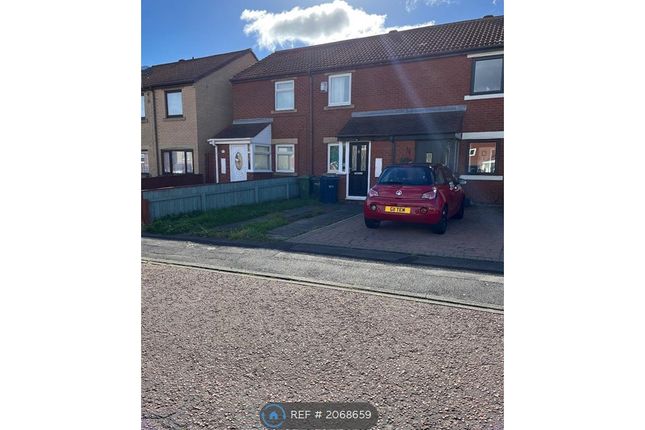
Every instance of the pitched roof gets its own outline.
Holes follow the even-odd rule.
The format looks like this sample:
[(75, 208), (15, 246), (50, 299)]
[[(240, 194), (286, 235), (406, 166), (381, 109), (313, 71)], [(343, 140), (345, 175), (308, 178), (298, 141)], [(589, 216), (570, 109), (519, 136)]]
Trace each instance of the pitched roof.
[(141, 87), (145, 88), (170, 85), (190, 83), (194, 82), (211, 73), (223, 67), (238, 58), (248, 53), (253, 53), (251, 49), (243, 50), (187, 60), (180, 60), (176, 62), (157, 65), (141, 70)]
[(402, 31), (395, 31), (385, 34), (275, 52), (236, 75), (233, 80), (247, 80), (325, 70), (343, 68), (354, 66), (385, 63), (459, 52), (503, 47), (504, 39), (504, 16), (498, 16), (423, 27)]
[(264, 129), (272, 123), (269, 122), (260, 122), (256, 123), (250, 123), (234, 124), (230, 125), (213, 137), (215, 139), (231, 139), (252, 138), (258, 135)]

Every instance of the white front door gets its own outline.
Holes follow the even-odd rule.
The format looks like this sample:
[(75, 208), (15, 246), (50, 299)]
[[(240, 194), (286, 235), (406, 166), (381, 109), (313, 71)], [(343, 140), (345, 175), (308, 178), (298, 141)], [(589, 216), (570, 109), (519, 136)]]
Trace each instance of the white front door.
[(231, 182), (242, 181), (247, 180), (248, 160), (248, 145), (230, 145), (230, 174)]

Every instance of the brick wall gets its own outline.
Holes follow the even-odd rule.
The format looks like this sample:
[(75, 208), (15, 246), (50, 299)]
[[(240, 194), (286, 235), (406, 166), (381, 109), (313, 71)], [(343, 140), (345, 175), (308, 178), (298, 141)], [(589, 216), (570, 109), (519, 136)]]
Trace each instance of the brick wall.
[[(324, 137), (334, 137), (350, 118), (352, 112), (377, 110), (455, 105), (467, 105), (464, 121), (464, 132), (503, 131), (503, 98), (474, 100), (464, 100), (464, 96), (470, 94), (472, 60), (463, 55), (399, 64), (341, 70), (333, 73), (352, 72), (351, 107), (328, 108), (328, 93), (320, 92), (320, 84), (328, 80), (328, 73), (317, 73), (312, 76), (300, 75), (282, 78), (277, 80), (293, 79), (295, 84), (295, 111), (277, 114), (274, 109), (274, 80), (235, 82), (233, 86), (234, 119), (268, 117), (273, 117), (273, 138), (299, 138), (296, 150), (296, 168), (298, 174), (321, 175), (327, 171), (327, 144), (323, 142)], [(398, 163), (403, 157), (414, 159), (414, 142), (397, 142), (396, 159)], [(393, 160), (386, 161), (386, 154), (391, 151), (391, 144), (373, 143), (372, 168), (375, 157), (384, 158), (384, 166)], [(498, 167), (503, 172), (503, 159), (499, 150)], [(310, 92), (313, 83), (313, 111), (310, 110)], [(313, 114), (314, 131), (312, 145), (310, 123)], [(313, 172), (311, 167), (313, 157)]]
[[(219, 70), (203, 78), (192, 85), (153, 89), (156, 102), (156, 110), (158, 145), (159, 150), (185, 149), (193, 151), (194, 173), (205, 173), (206, 155), (214, 150), (206, 141), (230, 123), (232, 119), (232, 90), (230, 78), (257, 61), (252, 54), (248, 53)], [(161, 159), (157, 170), (157, 156), (154, 142), (153, 91), (146, 91), (146, 119), (142, 121), (142, 133), (141, 144), (142, 150), (147, 150), (149, 155), (150, 176), (160, 175), (162, 168)], [(183, 118), (167, 118), (166, 112), (165, 91), (182, 89)]]
[(256, 62), (255, 57), (249, 52), (211, 75), (207, 76), (195, 83), (197, 126), (197, 144), (200, 155), (199, 159), (199, 171), (204, 173), (206, 156), (214, 151), (213, 146), (207, 143), (207, 139), (211, 138), (231, 123), (233, 118), (232, 99), (232, 86), (230, 82), (230, 78)]

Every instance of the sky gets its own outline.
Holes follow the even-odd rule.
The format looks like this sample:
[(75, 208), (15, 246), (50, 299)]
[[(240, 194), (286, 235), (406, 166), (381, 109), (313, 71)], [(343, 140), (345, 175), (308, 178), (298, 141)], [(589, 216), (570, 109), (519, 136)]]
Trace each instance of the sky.
[(439, 24), (483, 17), (488, 14), (503, 15), (503, 0), (255, 0), (142, 0), (142, 65), (147, 66), (251, 48), (260, 60), (276, 50), (292, 48), (384, 33), (392, 29), (405, 29), (426, 25)]

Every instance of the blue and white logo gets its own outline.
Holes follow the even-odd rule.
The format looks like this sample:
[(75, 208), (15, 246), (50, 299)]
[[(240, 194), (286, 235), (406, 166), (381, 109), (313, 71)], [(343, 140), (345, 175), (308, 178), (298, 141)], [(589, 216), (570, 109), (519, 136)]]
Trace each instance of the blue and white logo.
[(260, 418), (263, 424), (266, 428), (273, 429), (280, 429), (284, 423), (287, 417), (286, 411), (280, 403), (267, 403), (260, 412)]

